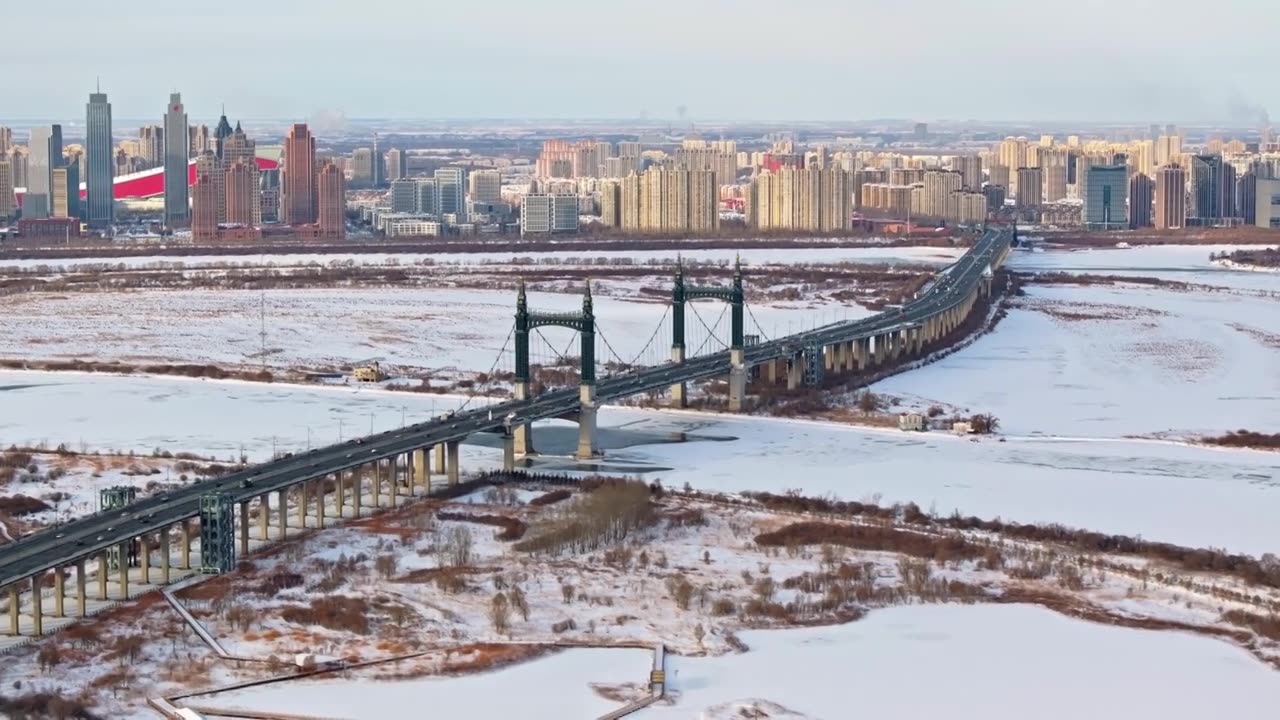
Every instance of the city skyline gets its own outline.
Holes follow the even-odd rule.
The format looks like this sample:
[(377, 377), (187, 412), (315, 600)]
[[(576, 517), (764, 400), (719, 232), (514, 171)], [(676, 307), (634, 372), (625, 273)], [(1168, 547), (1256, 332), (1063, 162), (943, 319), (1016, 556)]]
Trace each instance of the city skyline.
[[(464, 6), (417, 6), (397, 0), (374, 0), (334, 13), (325, 4), (286, 0), (268, 5), (228, 0), (216, 12), (252, 18), (217, 54), (190, 53), (190, 37), (213, 12), (192, 18), (187, 9), (102, 6), (75, 0), (69, 12), (94, 28), (81, 55), (68, 55), (36, 33), (15, 33), (4, 52), (47, 73), (22, 73), (10, 79), (6, 106), (14, 119), (73, 118), (97, 75), (113, 98), (116, 119), (149, 117), (159, 89), (182, 89), (194, 118), (216, 118), (223, 102), (247, 118), (309, 118), (325, 109), (368, 119), (557, 118), (662, 118), (680, 121), (867, 120), (877, 118), (961, 119), (1063, 122), (1168, 120), (1260, 124), (1270, 108), (1280, 112), (1280, 96), (1264, 65), (1249, 55), (1280, 20), (1280, 7), (1226, 0), (1214, 6), (1215, 18), (1247, 18), (1214, 44), (1171, 43), (1204, 8), (1187, 0), (1119, 6), (1083, 0), (1068, 13), (1053, 13), (1010, 0), (987, 0), (982, 10), (935, 0), (911, 0), (884, 7), (854, 7), (818, 0), (803, 0), (788, 7), (796, 33), (778, 32), (777, 6), (757, 0), (736, 3), (731, 14), (713, 3), (660, 0), (647, 12), (614, 24), (618, 10), (581, 0), (556, 0), (557, 9), (498, 0), (489, 14), (501, 21), (481, 23)], [(424, 45), (436, 55), (468, 58), (468, 72), (439, 74), (430, 94), (406, 93), (392, 68), (410, 67)], [(541, 75), (563, 73), (572, 83), (511, 82), (499, 94), (477, 88), (476, 77), (502, 77), (521, 67), (538, 67)], [(607, 35), (576, 35), (573, 46), (547, 41), (565, 30), (565, 16), (594, 20), (593, 25), (617, 29)], [(310, 52), (321, 45), (352, 48), (352, 38), (379, 36), (378, 52)], [(17, 26), (40, 23), (44, 11), (24, 4), (6, 11)], [(974, 82), (938, 82), (939, 68), (972, 68)], [(1099, 98), (1096, 79), (1101, 74), (1116, 91)], [(43, 83), (42, 77), (72, 78), (70, 83)], [(1087, 37), (1090, 51), (1081, 54), (1080, 39)], [(183, 62), (159, 64), (166, 57), (181, 57)], [(851, 78), (846, 84), (832, 85), (830, 78)], [(122, 36), (146, 39), (121, 45)]]

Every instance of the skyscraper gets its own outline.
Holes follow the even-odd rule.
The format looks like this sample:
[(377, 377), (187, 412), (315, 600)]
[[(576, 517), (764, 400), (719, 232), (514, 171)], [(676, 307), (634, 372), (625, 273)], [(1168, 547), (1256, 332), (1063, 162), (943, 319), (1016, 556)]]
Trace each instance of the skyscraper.
[(484, 204), (500, 202), (501, 198), (501, 174), (496, 170), (479, 170), (471, 172), (468, 179), (470, 187), (470, 199), (472, 203), (480, 203)]
[(225, 150), (224, 146), (226, 139), (232, 135), (233, 131), (225, 114), (225, 108), (224, 108), (214, 132), (214, 149), (217, 157), (225, 162)]
[(233, 225), (257, 226), (261, 224), (261, 212), (260, 195), (258, 187), (258, 175), (255, 168), (243, 162), (238, 161), (226, 167), (224, 177), (225, 199), (225, 223)]
[(404, 152), (397, 148), (393, 148), (387, 151), (385, 158), (386, 162), (387, 174), (386, 181), (391, 182), (403, 179), (407, 176), (407, 172)]
[(197, 159), (195, 183), (192, 187), (192, 203), (191, 226), (193, 241), (212, 241), (217, 239), (218, 222), (217, 217), (218, 205), (217, 188), (214, 175), (216, 171), (216, 156), (206, 160), (213, 153), (210, 150)]
[(79, 218), (81, 214), (81, 208), (79, 188), (80, 184), (79, 165), (72, 163), (53, 168), (51, 172), (50, 216), (57, 218)]
[(1134, 229), (1151, 226), (1152, 222), (1152, 214), (1154, 198), (1154, 183), (1148, 175), (1138, 172), (1133, 175), (1129, 182), (1129, 227)]
[(1043, 168), (1032, 168), (1022, 167), (1017, 170), (1015, 185), (1016, 189), (1015, 198), (1018, 207), (1039, 207), (1043, 201)]
[(315, 139), (304, 122), (293, 124), (284, 143), (284, 168), (281, 174), (282, 188), (281, 214), (283, 222), (288, 225), (302, 225), (314, 223), (316, 219), (316, 198)]
[(375, 150), (368, 148), (357, 148), (352, 152), (351, 167), (351, 178), (354, 186), (373, 185), (375, 175), (374, 164)]
[(1082, 221), (1089, 228), (1112, 229), (1122, 227), (1126, 222), (1127, 167), (1123, 165), (1109, 166), (1094, 165), (1090, 167), (1086, 175), (1083, 196), (1084, 206), (1082, 212)]
[[(51, 150), (53, 143), (53, 134), (51, 128), (37, 127), (31, 129), (28, 144), (29, 148), (26, 190), (23, 205), (23, 217), (28, 219), (49, 217), (51, 208), (51, 172), (54, 167)], [(58, 147), (59, 157), (62, 150)]]
[(85, 217), (90, 226), (96, 228), (109, 226), (114, 222), (113, 168), (112, 109), (105, 93), (97, 92), (91, 94), (87, 105), (86, 140), (87, 168), (86, 178), (87, 192)]
[(149, 125), (139, 128), (139, 135), (140, 155), (144, 161), (145, 168), (157, 167), (163, 163), (164, 153), (164, 128), (157, 125)]
[(959, 172), (962, 176), (964, 188), (971, 191), (979, 191), (982, 185), (983, 173), (982, 158), (977, 155), (964, 155), (955, 157), (952, 166), (953, 170)]
[(437, 194), (438, 212), (441, 216), (451, 214), (456, 215), (458, 223), (466, 222), (467, 213), (465, 199), (465, 169), (457, 166), (449, 166), (436, 169), (434, 176), (437, 183)]
[(13, 146), (13, 136), (11, 128), (3, 126), (0, 126), (0, 154), (8, 153)]
[(383, 164), (383, 157), (379, 149), (377, 133), (374, 133), (371, 163), (372, 165), (372, 182), (374, 187), (382, 187), (385, 182), (385, 170)]
[(207, 125), (202, 125), (189, 126), (189, 148), (190, 158), (195, 158), (206, 151), (214, 149), (210, 131)]
[(188, 144), (189, 138), (188, 119), (179, 93), (172, 93), (170, 97), (164, 120), (164, 195), (165, 225), (171, 228), (185, 226), (190, 221), (188, 184), (189, 178), (188, 164), (190, 156)]
[(1221, 155), (1194, 155), (1191, 159), (1191, 204), (1188, 215), (1198, 225), (1221, 225), (1223, 220), (1234, 215), (1234, 204), (1235, 176), (1234, 169), (1224, 161)]
[(336, 164), (331, 161), (326, 163), (319, 173), (317, 183), (318, 211), (318, 222), (320, 234), (327, 239), (342, 240), (345, 236), (345, 195), (343, 174)]
[(1186, 171), (1177, 164), (1161, 166), (1157, 171), (1155, 182), (1155, 205), (1154, 224), (1157, 229), (1179, 229), (1184, 227), (1186, 215)]
[(214, 150), (205, 150), (196, 157), (196, 172), (197, 176), (205, 175), (214, 188), (214, 200), (212, 204), (215, 222), (220, 223), (225, 222), (225, 170)]
[(14, 216), (16, 208), (16, 202), (10, 157), (8, 153), (0, 153), (0, 223), (5, 223)]

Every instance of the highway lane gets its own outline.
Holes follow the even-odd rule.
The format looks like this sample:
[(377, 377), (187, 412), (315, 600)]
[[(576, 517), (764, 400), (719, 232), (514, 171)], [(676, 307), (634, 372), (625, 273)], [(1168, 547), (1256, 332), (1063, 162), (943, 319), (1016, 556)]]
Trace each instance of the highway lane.
[[(198, 515), (200, 496), (212, 492), (228, 492), (236, 503), (307, 481), (444, 442), (457, 441), (477, 432), (501, 431), (508, 413), (514, 413), (518, 423), (570, 415), (578, 409), (579, 390), (571, 388), (551, 391), (527, 401), (511, 400), (371, 436), (352, 440), (235, 471), (139, 501), (123, 509), (92, 515), (27, 536), (17, 543), (0, 547), (0, 588), (18, 582), (35, 573), (96, 554), (139, 535), (157, 531)], [(918, 324), (932, 315), (960, 304), (980, 279), (1008, 231), (994, 228), (987, 233), (922, 295), (897, 309), (859, 320), (832, 324), (746, 348), (744, 354), (749, 365), (793, 355), (809, 343), (830, 344), (863, 338)], [(597, 398), (603, 402), (662, 388), (672, 384), (726, 374), (730, 363), (729, 350), (687, 360), (679, 366), (671, 363), (606, 377), (597, 383)]]

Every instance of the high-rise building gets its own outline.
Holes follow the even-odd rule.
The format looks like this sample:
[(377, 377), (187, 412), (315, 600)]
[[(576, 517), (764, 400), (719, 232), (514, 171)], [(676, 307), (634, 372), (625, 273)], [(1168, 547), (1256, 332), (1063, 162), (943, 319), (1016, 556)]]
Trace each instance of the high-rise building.
[[(1028, 140), (1024, 137), (1015, 138), (1008, 137), (998, 145), (996, 151), (998, 160), (997, 164), (1013, 169), (1029, 167), (1028, 158)], [(1009, 179), (1016, 184), (1011, 190), (1016, 190), (1017, 175)]]
[(294, 123), (284, 142), (284, 167), (281, 173), (282, 192), (281, 209), (282, 222), (288, 225), (304, 225), (316, 222), (316, 196), (315, 139), (305, 123)]
[(385, 169), (383, 163), (383, 156), (379, 148), (379, 141), (377, 133), (374, 132), (371, 163), (371, 177), (373, 186), (380, 188), (385, 184)]
[(1154, 189), (1154, 181), (1146, 174), (1138, 172), (1131, 177), (1129, 183), (1129, 227), (1134, 229), (1151, 226), (1153, 217)]
[(468, 178), (470, 194), (471, 203), (495, 203), (501, 201), (501, 174), (496, 170), (479, 170), (471, 172)]
[(391, 212), (396, 213), (418, 213), (417, 200), (417, 182), (411, 179), (397, 179), (392, 181), (389, 195), (391, 204)]
[(214, 149), (218, 158), (225, 163), (225, 141), (232, 136), (234, 132), (225, 113), (225, 107), (214, 130)]
[(165, 224), (170, 228), (184, 226), (189, 222), (189, 201), (188, 194), (189, 172), (188, 167), (190, 152), (188, 144), (190, 137), (188, 119), (179, 93), (173, 93), (170, 97), (164, 121), (164, 196)]
[(87, 162), (86, 185), (86, 220), (91, 227), (97, 228), (110, 226), (114, 222), (113, 155), (114, 144), (112, 137), (112, 108), (105, 93), (96, 92), (91, 94), (86, 109), (86, 150)]
[(12, 148), (14, 146), (12, 129), (4, 126), (0, 126), (0, 154), (7, 154)]
[(1082, 199), (1084, 203), (1082, 210), (1082, 221), (1088, 228), (1107, 229), (1116, 229), (1126, 226), (1126, 197), (1128, 186), (1127, 167), (1123, 165), (1109, 166), (1096, 165), (1089, 168), (1085, 180)]
[[(837, 166), (825, 169), (782, 166), (777, 172), (765, 171), (760, 173), (750, 187), (747, 194), (747, 213), (749, 225), (758, 229), (798, 230), (810, 232), (828, 232), (846, 229), (851, 216), (853, 183), (847, 172)], [(954, 173), (947, 173), (955, 176), (958, 183), (960, 177)]]
[(1177, 164), (1161, 166), (1157, 171), (1155, 181), (1155, 203), (1154, 224), (1157, 229), (1179, 229), (1184, 227), (1186, 218), (1186, 171)]
[(194, 158), (214, 148), (213, 140), (208, 125), (202, 125), (189, 126), (188, 130), (189, 134), (189, 148), (190, 158)]
[(703, 144), (688, 145), (675, 151), (675, 167), (691, 170), (711, 170), (715, 175), (717, 185), (731, 184), (736, 181), (737, 169), (737, 155), (736, 144)]
[(947, 213), (948, 196), (962, 189), (963, 183), (963, 175), (958, 172), (936, 170), (925, 173), (921, 190), (919, 207), (912, 207), (913, 213), (926, 217), (937, 218), (944, 218)]
[(439, 197), (439, 182), (434, 178), (421, 178), (415, 180), (416, 190), (416, 213), (439, 216), (440, 212)]
[(960, 173), (962, 177), (962, 187), (972, 191), (981, 189), (983, 177), (983, 165), (982, 158), (977, 155), (962, 155), (954, 158), (952, 165), (952, 169)]
[(15, 187), (13, 182), (12, 163), (8, 153), (0, 153), (0, 223), (4, 223), (13, 218), (16, 212), (16, 204)]
[(25, 146), (15, 146), (10, 149), (7, 158), (10, 163), (12, 184), (14, 188), (22, 187), (29, 188), (28, 175), (29, 148)]
[(1015, 194), (1016, 206), (1024, 208), (1032, 208), (1039, 207), (1043, 201), (1043, 168), (1035, 168), (1019, 167), (1017, 173), (1015, 185), (1016, 189)]
[(342, 240), (345, 236), (345, 213), (346, 209), (344, 180), (342, 171), (331, 161), (326, 163), (319, 173), (317, 184), (318, 212), (318, 223), (321, 236), (327, 239)]
[(1235, 175), (1234, 168), (1224, 161), (1221, 155), (1193, 155), (1191, 159), (1190, 175), (1191, 187), (1191, 201), (1188, 217), (1189, 224), (1205, 226), (1220, 225), (1235, 215), (1234, 210)]
[(237, 161), (226, 167), (224, 175), (225, 201), (224, 222), (230, 225), (259, 226), (262, 222), (258, 173), (255, 167), (241, 161)]
[(615, 180), (607, 180), (601, 184), (600, 189), (601, 222), (606, 227), (614, 228), (621, 227), (621, 193), (622, 183)]
[(79, 218), (81, 214), (79, 168), (79, 164), (66, 164), (51, 169), (50, 216), (57, 218)]
[(1254, 224), (1256, 215), (1257, 191), (1257, 166), (1250, 168), (1235, 180), (1235, 206), (1236, 215), (1241, 218), (1244, 224)]
[[(29, 150), (27, 172), (26, 192), (23, 204), (23, 218), (28, 219), (49, 218), (51, 209), (51, 173), (54, 167), (54, 135), (51, 128), (37, 127), (31, 129), (28, 144)], [(60, 141), (56, 157), (61, 158)]]
[(193, 240), (200, 242), (216, 241), (217, 237), (219, 204), (215, 179), (217, 165), (216, 157), (211, 150), (197, 158), (195, 182), (191, 189), (192, 200), (191, 227)]
[(1011, 179), (1010, 175), (1011, 171), (1009, 166), (999, 165), (994, 165), (989, 169), (988, 185), (1003, 187), (1008, 191), (1010, 187)]
[(1181, 136), (1173, 134), (1159, 136), (1155, 144), (1155, 154), (1154, 161), (1157, 166), (1162, 166), (1179, 163), (1182, 155), (1182, 140)]
[(392, 148), (386, 152), (385, 158), (387, 173), (386, 181), (393, 182), (407, 177), (406, 157), (403, 151), (397, 148)]
[(643, 172), (626, 176), (618, 187), (617, 217), (623, 231), (650, 231), (676, 233), (695, 232), (710, 232), (719, 227), (719, 196), (714, 171), (661, 167), (653, 167)]
[(456, 166), (449, 166), (435, 169), (434, 175), (437, 185), (437, 194), (438, 214), (442, 216), (451, 214), (456, 216), (456, 221), (460, 223), (466, 222), (467, 214), (465, 195), (466, 189), (464, 168)]
[(1280, 229), (1280, 179), (1258, 178), (1256, 182), (1255, 214), (1252, 220), (1253, 224), (1259, 227), (1274, 229)]
[(156, 125), (148, 125), (139, 128), (139, 135), (140, 155), (144, 162), (145, 168), (159, 167), (164, 162), (164, 127)]
[(372, 185), (374, 181), (374, 161), (375, 151), (370, 148), (357, 148), (352, 152), (351, 178), (354, 185)]
[(1069, 158), (1067, 150), (1063, 148), (1051, 148), (1040, 150), (1040, 166), (1043, 172), (1044, 186), (1044, 201), (1051, 203), (1058, 202), (1067, 198), (1068, 194)]
[(221, 161), (213, 150), (206, 150), (196, 157), (196, 175), (206, 175), (214, 190), (214, 201), (212, 205), (216, 223), (224, 223), (226, 218), (225, 170)]
[(573, 233), (578, 231), (579, 225), (578, 199), (576, 195), (567, 194), (539, 193), (526, 194), (521, 203), (521, 234), (548, 234)]

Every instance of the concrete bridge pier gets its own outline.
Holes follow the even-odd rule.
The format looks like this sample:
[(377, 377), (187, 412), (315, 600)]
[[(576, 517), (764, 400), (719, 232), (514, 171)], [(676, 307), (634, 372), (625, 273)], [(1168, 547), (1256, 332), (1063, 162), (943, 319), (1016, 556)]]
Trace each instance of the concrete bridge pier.
[[(671, 397), (671, 407), (683, 409), (687, 407), (687, 383), (683, 381), (673, 384), (670, 389)], [(677, 365), (682, 365), (685, 360), (685, 349), (682, 345), (672, 346), (672, 362)]]
[(425, 488), (429, 488), (430, 482), (430, 471), (428, 453), (428, 448), (420, 448), (412, 451), (411, 455), (412, 465), (412, 473), (410, 481), (409, 493), (411, 496), (415, 494), (414, 487), (420, 485)]
[[(366, 470), (365, 468), (358, 468), (352, 470), (351, 478), (353, 517), (358, 519), (361, 515), (363, 487), (363, 481)], [(375, 462), (371, 467), (376, 471), (377, 463)]]
[(315, 489), (314, 494), (316, 498), (317, 512), (316, 511), (317, 528), (321, 529), (325, 528), (326, 510), (325, 501), (327, 477), (313, 482)]
[(578, 415), (579, 432), (577, 449), (574, 456), (580, 460), (591, 459), (599, 456), (597, 441), (597, 414), (598, 408), (594, 385), (582, 384), (580, 388), (580, 407)]
[[(535, 454), (531, 423), (523, 422), (513, 426), (513, 431), (515, 443), (515, 451), (518, 455), (525, 456)], [(519, 401), (532, 399), (528, 381), (514, 383), (514, 398)]]
[(43, 573), (32, 576), (32, 608), (31, 615), (32, 619), (33, 635), (40, 636), (43, 634), (42, 619), (43, 612), (42, 591), (42, 579)]
[(15, 636), (20, 635), (19, 615), (20, 609), (19, 605), (20, 601), (20, 594), (18, 586), (15, 585), (8, 588), (8, 604), (9, 630), (7, 634)]
[(242, 557), (249, 553), (249, 541), (250, 513), (249, 500), (245, 500), (239, 504), (239, 526), (238, 530), (239, 542), (239, 552)]
[(444, 445), (448, 460), (446, 478), (449, 486), (454, 486), (458, 484), (460, 476), (459, 455), (459, 441), (449, 441)]
[(803, 355), (796, 355), (789, 358), (787, 370), (787, 390), (792, 391), (797, 390), (803, 383)]
[[(270, 493), (265, 493), (258, 497), (258, 514), (257, 518), (258, 526), (258, 539), (264, 542), (269, 539), (270, 513), (271, 515), (270, 500)], [(167, 549), (167, 529), (162, 536)]]
[(742, 412), (746, 406), (746, 396), (747, 380), (749, 373), (745, 363), (745, 351), (741, 348), (731, 348), (730, 353), (730, 361), (731, 365), (729, 375), (729, 412)]
[(340, 470), (334, 474), (335, 482), (335, 491), (334, 495), (335, 505), (335, 514), (337, 518), (341, 519), (344, 515), (346, 500), (345, 496), (346, 488), (345, 476), (348, 471)]
[(97, 600), (102, 601), (106, 601), (108, 597), (107, 583), (108, 579), (108, 555), (105, 550), (98, 555), (97, 592)]
[[(170, 527), (163, 528), (159, 535), (159, 544), (161, 567), (162, 583), (168, 585), (171, 581), (170, 532)], [(261, 512), (264, 517), (269, 513), (269, 504), (263, 502)], [(263, 497), (264, 501), (268, 497), (264, 495)]]
[(180, 526), (181, 542), (181, 563), (180, 567), (185, 570), (191, 569), (190, 558), (192, 541), (190, 520), (182, 520)]
[(85, 571), (86, 563), (84, 558), (81, 558), (76, 561), (76, 573), (77, 583), (76, 592), (78, 617), (82, 618), (87, 616), (87, 576)]
[(380, 507), (380, 499), (383, 469), (385, 462), (381, 460), (374, 462), (372, 476), (370, 485), (371, 491), (371, 499), (374, 510)]
[(309, 483), (303, 482), (296, 485), (297, 491), (296, 505), (297, 517), (297, 526), (301, 529), (307, 528), (308, 504), (308, 489)]
[(119, 545), (119, 560), (118, 565), (119, 577), (118, 579), (121, 590), (121, 598), (127, 600), (129, 597), (129, 566), (128, 562), (130, 541), (125, 541)]
[(65, 617), (65, 569), (61, 567), (57, 567), (53, 569), (54, 575), (54, 616), (60, 618)]
[(444, 444), (437, 444), (434, 449), (434, 471), (438, 474), (446, 474), (446, 450)]
[(287, 526), (288, 504), (287, 506), (288, 492), (287, 488), (277, 491), (277, 509), (280, 540), (287, 538)]
[(509, 431), (504, 431), (502, 437), (503, 459), (503, 471), (509, 473), (514, 472), (515, 466), (515, 444), (514, 433)]

